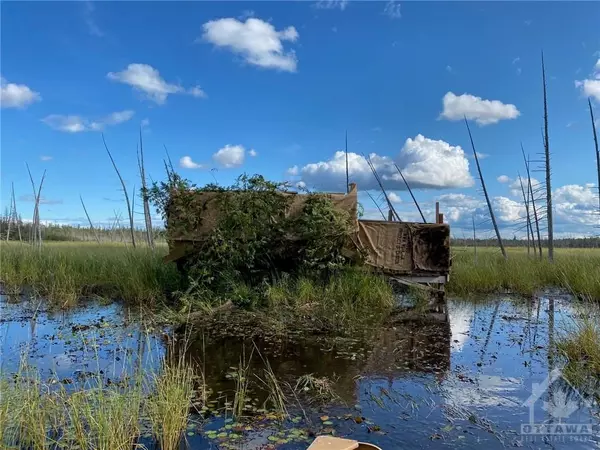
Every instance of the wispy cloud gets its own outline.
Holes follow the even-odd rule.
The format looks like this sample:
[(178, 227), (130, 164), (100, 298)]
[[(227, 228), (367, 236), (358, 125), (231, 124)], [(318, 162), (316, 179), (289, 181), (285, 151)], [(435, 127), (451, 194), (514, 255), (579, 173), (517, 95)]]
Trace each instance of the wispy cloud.
[(49, 161), (53, 159), (53, 157), (51, 156), (46, 155), (42, 155), (41, 157), (40, 155), (40, 160), (43, 161)]
[(318, 9), (338, 9), (344, 11), (348, 5), (349, 0), (320, 0), (313, 4), (314, 7)]
[(90, 35), (98, 37), (103, 37), (104, 33), (99, 27), (96, 22), (94, 16), (95, 6), (93, 2), (89, 1), (83, 2), (84, 8), (84, 20), (87, 27)]
[[(48, 199), (42, 196), (41, 195), (39, 203), (48, 205), (55, 204), (62, 204), (64, 200), (60, 199)], [(33, 194), (28, 194), (30, 195), (21, 195), (18, 199), (19, 201), (26, 202), (35, 202), (35, 198)]]
[(66, 115), (52, 114), (45, 117), (42, 122), (54, 129), (58, 131), (72, 133), (76, 133), (88, 131), (103, 131), (106, 126), (112, 126), (120, 124), (130, 120), (134, 115), (134, 111), (128, 110), (118, 112), (114, 112), (104, 117), (97, 120), (90, 120), (84, 117), (76, 115)]
[(398, 19), (402, 17), (401, 10), (401, 5), (400, 3), (393, 0), (388, 0), (385, 5), (383, 13), (388, 17), (392, 19)]

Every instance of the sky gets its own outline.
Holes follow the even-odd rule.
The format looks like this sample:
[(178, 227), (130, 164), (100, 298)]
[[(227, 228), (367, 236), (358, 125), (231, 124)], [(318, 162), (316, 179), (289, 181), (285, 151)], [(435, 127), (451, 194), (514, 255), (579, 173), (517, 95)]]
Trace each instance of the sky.
[[(350, 181), (357, 183), (365, 218), (381, 218), (378, 208), (387, 209), (364, 155), (370, 156), (402, 221), (417, 221), (420, 217), (394, 165), (401, 169), (428, 219), (433, 222), (434, 203), (438, 200), (455, 237), (471, 236), (473, 221), (480, 237), (490, 237), (490, 226), (464, 118), (468, 118), (487, 187), (503, 236), (524, 236), (525, 209), (518, 176), (526, 173), (520, 144), (533, 161), (541, 159), (543, 118), (541, 56), (543, 50), (546, 68), (555, 232), (557, 236), (586, 236), (599, 234), (597, 171), (588, 98), (600, 119), (600, 2), (454, 2), (332, 1), (196, 2), (1, 2), (1, 210), (9, 207), (13, 182), (17, 209), (26, 220), (33, 215), (33, 193), (26, 162), (37, 186), (45, 170), (40, 220), (56, 223), (86, 224), (81, 195), (95, 225), (107, 225), (126, 213), (120, 184), (102, 143), (103, 134), (130, 192), (141, 186), (135, 153), (142, 133), (147, 175), (153, 180), (164, 180), (165, 145), (180, 174), (199, 185), (213, 181), (229, 186), (241, 173), (256, 174), (311, 190), (344, 192), (345, 188), (345, 133), (348, 141)], [(538, 162), (531, 163), (534, 186), (544, 177)], [(139, 199), (135, 211), (136, 223), (144, 222)]]

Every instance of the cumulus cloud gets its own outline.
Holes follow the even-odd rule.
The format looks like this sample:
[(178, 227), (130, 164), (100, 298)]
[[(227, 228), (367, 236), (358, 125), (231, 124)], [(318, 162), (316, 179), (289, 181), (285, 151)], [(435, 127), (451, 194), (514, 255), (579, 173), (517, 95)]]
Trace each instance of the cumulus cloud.
[(52, 114), (45, 117), (42, 121), (53, 129), (64, 132), (72, 133), (76, 133), (88, 131), (100, 131), (104, 130), (106, 126), (112, 126), (120, 124), (130, 120), (134, 115), (134, 111), (128, 110), (123, 111), (114, 112), (102, 118), (93, 121), (78, 115), (66, 115)]
[(502, 120), (515, 119), (521, 114), (514, 104), (505, 104), (498, 100), (486, 100), (466, 93), (458, 96), (451, 92), (447, 92), (443, 98), (443, 110), (440, 117), (452, 121), (461, 120), (465, 117), (469, 120), (473, 120), (480, 126), (488, 125), (497, 123)]
[(9, 83), (5, 78), (0, 77), (0, 104), (1, 108), (25, 108), (35, 102), (41, 101), (41, 95), (37, 92), (34, 91), (24, 84)]
[[(381, 177), (387, 189), (404, 190), (405, 186), (393, 163), (399, 166), (411, 187), (440, 189), (452, 187), (471, 187), (474, 182), (469, 171), (469, 163), (461, 146), (454, 146), (442, 140), (433, 140), (418, 134), (414, 139), (407, 139), (399, 154), (394, 159), (386, 156), (381, 156), (374, 153), (370, 155), (370, 159)], [(301, 168), (295, 166), (287, 170), (289, 174), (295, 174), (300, 175), (303, 181), (308, 185), (319, 189), (345, 191), (346, 173), (346, 157), (345, 152), (340, 150), (334, 153), (330, 160), (307, 164)], [(362, 155), (350, 152), (348, 156), (348, 167), (350, 180), (357, 183), (360, 189), (365, 190), (378, 188), (375, 180), (367, 162)]]
[(243, 22), (233, 18), (224, 18), (207, 22), (203, 26), (203, 39), (218, 47), (224, 48), (243, 57), (247, 63), (260, 67), (290, 72), (295, 72), (297, 68), (297, 60), (294, 50), (284, 50), (284, 41), (295, 42), (300, 37), (293, 25), (279, 31), (271, 24), (260, 19), (250, 17)]
[(109, 72), (106, 77), (111, 80), (132, 86), (137, 91), (142, 93), (150, 100), (160, 105), (165, 103), (169, 95), (174, 94), (187, 94), (199, 98), (207, 96), (198, 85), (187, 89), (178, 84), (172, 84), (165, 81), (161, 76), (158, 70), (147, 64), (133, 63), (128, 65), (126, 69), (120, 72)]
[(401, 203), (401, 198), (397, 193), (393, 192), (389, 192), (388, 195), (389, 200), (393, 203)]
[(240, 167), (244, 163), (245, 157), (246, 152), (244, 147), (240, 145), (229, 145), (229, 143), (212, 155), (213, 160), (217, 163), (226, 168)]
[(183, 156), (180, 160), (180, 166), (181, 168), (192, 169), (199, 169), (204, 167), (203, 165), (198, 163), (194, 162), (190, 156)]
[(500, 175), (497, 179), (498, 182), (501, 183), (505, 184), (511, 182), (511, 178), (506, 175)]
[(575, 81), (575, 86), (580, 89), (585, 96), (594, 98), (595, 100), (600, 102), (600, 60), (599, 58), (594, 67), (593, 73), (590, 78), (583, 80), (579, 81)]
[(255, 157), (259, 154), (253, 149), (251, 149), (248, 151), (248, 155), (251, 157)]

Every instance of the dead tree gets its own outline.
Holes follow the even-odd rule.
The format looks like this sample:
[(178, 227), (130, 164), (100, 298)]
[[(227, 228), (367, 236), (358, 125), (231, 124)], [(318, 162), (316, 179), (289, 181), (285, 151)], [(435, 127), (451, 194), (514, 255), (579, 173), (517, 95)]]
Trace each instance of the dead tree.
[(505, 249), (503, 243), (498, 227), (491, 203), (488, 194), (484, 180), (481, 170), (476, 150), (468, 122), (465, 116), (464, 120), (468, 131), (468, 132), (473, 151), (474, 157), (482, 187), (485, 198), (489, 211), (491, 219), (496, 235), (499, 246), (503, 256), (506, 261), (507, 259), (507, 254)]
[(474, 253), (474, 263), (477, 264), (477, 244), (476, 233), (475, 220), (475, 216), (473, 213), (472, 218), (473, 233)]
[[(527, 174), (529, 195), (530, 195), (534, 221), (536, 229), (538, 250), (540, 260), (542, 257), (542, 245), (538, 213), (535, 202), (535, 198), (531, 181), (530, 168), (530, 162), (525, 156), (524, 149), (521, 143), (521, 148), (525, 166)], [(534, 240), (534, 249), (535, 247), (535, 237)]]
[(345, 166), (346, 172), (346, 192), (348, 195), (350, 189), (349, 184), (349, 171), (348, 150), (348, 145), (347, 132), (346, 130), (345, 141), (345, 160), (346, 168)]
[(588, 97), (588, 103), (589, 107), (593, 133), (595, 148), (597, 167), (597, 186), (598, 190), (599, 210), (600, 215), (600, 154), (596, 129), (595, 120), (591, 103), (591, 101)]
[(100, 240), (97, 232), (91, 220), (86, 207), (82, 198), (80, 194), (80, 200), (89, 224), (92, 232), (93, 233), (98, 244), (100, 244)]
[(543, 89), (544, 122), (544, 142), (545, 158), (546, 188), (547, 215), (548, 231), (548, 258), (551, 263), (554, 259), (553, 223), (552, 199), (551, 180), (550, 151), (549, 146), (548, 118), (547, 105), (547, 96), (546, 79), (543, 52), (542, 55), (542, 67)]
[(386, 220), (385, 214), (383, 212), (379, 205), (373, 197), (368, 191), (366, 191), (368, 196), (369, 196), (381, 214), (384, 221)]
[(108, 148), (103, 133), (102, 134), (102, 138), (104, 146), (108, 154), (112, 164), (116, 172), (121, 183), (122, 189), (125, 197), (127, 209), (128, 210), (130, 225), (130, 229), (132, 244), (134, 248), (136, 247), (135, 238), (134, 225), (134, 221), (133, 214), (128, 194), (125, 183)]
[(397, 221), (402, 222), (400, 218), (392, 204), (383, 186), (383, 184), (372, 162), (369, 157), (367, 157), (363, 154), (379, 186), (384, 196), (392, 216), (396, 218)]
[(146, 180), (143, 149), (142, 132), (140, 127), (140, 139), (138, 157), (138, 166), (140, 174), (142, 188), (141, 191), (145, 223), (147, 243), (150, 248), (154, 248), (154, 245), (152, 232), (153, 232), (148, 192)]
[[(530, 218), (529, 205), (529, 191), (526, 196), (522, 178), (518, 172), (518, 176), (523, 197), (523, 199), (526, 211), (526, 220), (527, 242), (527, 251), (529, 256), (530, 252), (530, 248), (531, 238), (533, 238), (533, 231), (531, 222)], [(535, 251), (535, 244), (534, 247), (534, 253)]]
[(404, 176), (399, 167), (394, 162), (394, 165), (400, 175), (406, 186), (420, 214), (423, 221), (423, 223), (428, 223), (427, 222), (421, 209), (410, 187), (410, 186)]

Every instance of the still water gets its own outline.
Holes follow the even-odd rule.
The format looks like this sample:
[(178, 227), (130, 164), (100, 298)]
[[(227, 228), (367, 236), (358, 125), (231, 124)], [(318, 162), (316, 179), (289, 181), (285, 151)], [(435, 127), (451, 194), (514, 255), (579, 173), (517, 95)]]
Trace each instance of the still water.
[[(385, 449), (416, 448), (475, 448), (498, 449), (508, 447), (578, 449), (600, 448), (599, 434), (600, 408), (593, 398), (578, 392), (559, 374), (563, 360), (553, 350), (553, 341), (570, 326), (578, 311), (568, 296), (522, 300), (500, 297), (472, 300), (451, 299), (448, 303), (449, 323), (434, 320), (394, 318), (369, 341), (289, 338), (245, 340), (194, 329), (187, 355), (202, 372), (211, 396), (200, 427), (190, 426), (185, 439), (191, 449), (228, 448), (258, 449), (262, 448), (303, 449), (314, 435), (329, 433), (373, 443)], [(121, 380), (134, 366), (157, 370), (166, 351), (168, 330), (144, 324), (139, 315), (115, 303), (109, 305), (91, 304), (65, 312), (48, 312), (29, 302), (13, 304), (0, 301), (0, 342), (1, 372), (5, 377), (18, 370), (21, 358), (38, 367), (44, 380), (54, 382), (76, 381), (99, 371), (107, 380)], [(313, 379), (326, 380), (338, 399), (328, 403), (303, 403), (303, 410), (290, 404), (288, 410), (292, 418), (283, 429), (269, 419), (269, 412), (255, 411), (267, 394), (259, 389), (249, 394), (249, 409), (255, 412), (256, 420), (240, 425), (218, 412), (231, 403), (235, 386), (233, 373), (241, 360), (248, 364), (250, 374), (264, 367), (266, 360), (282, 385), (293, 387), (301, 375), (311, 374)]]

